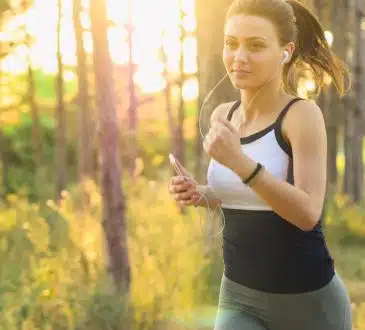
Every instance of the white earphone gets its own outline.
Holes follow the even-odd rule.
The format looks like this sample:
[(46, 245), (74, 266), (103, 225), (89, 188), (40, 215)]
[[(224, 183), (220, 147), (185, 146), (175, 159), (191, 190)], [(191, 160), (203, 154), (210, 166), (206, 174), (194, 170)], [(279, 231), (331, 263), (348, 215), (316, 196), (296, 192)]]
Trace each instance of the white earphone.
[(289, 58), (289, 53), (286, 49), (284, 52), (284, 57), (282, 61), (281, 60), (281, 64), (284, 64), (288, 62)]

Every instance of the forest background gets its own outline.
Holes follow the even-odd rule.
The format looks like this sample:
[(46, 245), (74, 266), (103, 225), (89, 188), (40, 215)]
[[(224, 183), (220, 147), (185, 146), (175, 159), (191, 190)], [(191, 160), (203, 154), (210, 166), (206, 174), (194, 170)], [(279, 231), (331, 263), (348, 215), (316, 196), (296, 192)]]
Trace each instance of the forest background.
[[(179, 208), (167, 191), (168, 180), (174, 174), (167, 157), (171, 151), (189, 170), (197, 181), (204, 183), (208, 159), (203, 149), (198, 122), (202, 100), (225, 73), (221, 59), (224, 13), (231, 1), (219, 0), (0, 0), (0, 9), (0, 325), (0, 329), (172, 329), (211, 329), (214, 322), (222, 269), (221, 237), (210, 238), (220, 230), (219, 216), (208, 222), (205, 209)], [(353, 80), (352, 88), (342, 100), (338, 98), (329, 82), (325, 93), (318, 94), (311, 76), (303, 73), (297, 95), (316, 101), (320, 105), (326, 120), (328, 139), (328, 182), (324, 227), (327, 240), (337, 268), (351, 294), (354, 329), (365, 330), (365, 201), (364, 197), (365, 49), (365, 0), (309, 0), (305, 2), (321, 21), (333, 51), (349, 65)], [(210, 113), (220, 103), (237, 99), (237, 93), (226, 79), (207, 103), (201, 118), (202, 133), (208, 132)]]

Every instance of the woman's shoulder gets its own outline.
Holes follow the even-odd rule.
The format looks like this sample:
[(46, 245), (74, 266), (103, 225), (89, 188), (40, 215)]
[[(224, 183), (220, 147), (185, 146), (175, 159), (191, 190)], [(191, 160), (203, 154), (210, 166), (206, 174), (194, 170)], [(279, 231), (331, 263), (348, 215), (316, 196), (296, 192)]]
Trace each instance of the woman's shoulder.
[(322, 111), (320, 107), (314, 101), (310, 100), (302, 99), (297, 100), (299, 101), (291, 105), (290, 110), (286, 116), (285, 120), (287, 121), (289, 127), (293, 127), (304, 126), (309, 127), (306, 125), (311, 124), (320, 122), (324, 120)]
[(308, 137), (308, 135), (314, 134), (318, 131), (325, 134), (325, 126), (324, 117), (322, 111), (318, 105), (314, 101), (302, 99), (291, 106), (291, 110), (287, 114), (283, 120), (282, 129), (283, 134), (289, 141), (296, 136), (303, 138)]
[(228, 114), (230, 110), (237, 101), (231, 101), (233, 102), (222, 103), (217, 106), (213, 111), (211, 115), (211, 123), (219, 118), (222, 118), (227, 119)]

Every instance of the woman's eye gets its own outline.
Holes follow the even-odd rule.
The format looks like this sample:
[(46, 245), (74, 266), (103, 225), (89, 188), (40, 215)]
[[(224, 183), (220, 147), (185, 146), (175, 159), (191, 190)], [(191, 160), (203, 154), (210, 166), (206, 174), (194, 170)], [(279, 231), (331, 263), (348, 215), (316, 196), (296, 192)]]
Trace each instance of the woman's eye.
[(250, 47), (251, 49), (256, 50), (260, 49), (264, 47), (264, 45), (256, 43), (257, 44), (251, 44)]
[(228, 42), (230, 41), (226, 42), (226, 46), (230, 48), (235, 48), (237, 46), (235, 42)]

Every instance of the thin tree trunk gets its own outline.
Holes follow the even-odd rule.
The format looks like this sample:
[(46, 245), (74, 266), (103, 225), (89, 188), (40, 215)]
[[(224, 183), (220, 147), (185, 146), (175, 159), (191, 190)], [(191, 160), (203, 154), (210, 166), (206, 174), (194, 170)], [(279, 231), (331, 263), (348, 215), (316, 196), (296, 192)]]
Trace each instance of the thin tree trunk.
[[(164, 69), (163, 75), (165, 80), (166, 85), (164, 90), (165, 102), (167, 116), (168, 128), (170, 139), (170, 149), (168, 150), (174, 151), (175, 149), (175, 122), (173, 116), (172, 109), (171, 90), (171, 86), (172, 84), (169, 78), (167, 64), (168, 66), (167, 59), (167, 55), (162, 45), (160, 51), (160, 52), (163, 65)], [(174, 171), (172, 167), (171, 170), (174, 175)]]
[(185, 59), (183, 47), (184, 43), (186, 37), (185, 32), (183, 25), (183, 21), (185, 14), (182, 8), (181, 1), (179, 2), (180, 8), (180, 31), (181, 35), (180, 40), (181, 47), (180, 58), (180, 74), (179, 87), (180, 91), (179, 100), (177, 121), (177, 125), (175, 127), (175, 156), (184, 167), (185, 163), (185, 155), (184, 148), (185, 150), (184, 137), (184, 128), (185, 112), (184, 114), (185, 106), (185, 101), (183, 97), (183, 88), (184, 84), (186, 77), (185, 79), (184, 63)]
[(129, 4), (129, 13), (128, 15), (129, 19), (128, 24), (126, 24), (127, 37), (128, 47), (128, 85), (129, 99), (128, 116), (129, 132), (130, 156), (129, 154), (130, 163), (129, 170), (132, 175), (135, 169), (135, 163), (137, 156), (137, 120), (138, 102), (136, 94), (136, 87), (134, 81), (135, 69), (135, 65), (133, 59), (133, 38), (134, 28), (132, 20), (132, 1), (130, 0), (128, 6)]
[(32, 148), (34, 155), (34, 165), (35, 167), (33, 175), (33, 189), (35, 197), (39, 197), (40, 192), (40, 188), (39, 184), (41, 179), (41, 170), (43, 162), (43, 158), (42, 137), (39, 114), (39, 111), (35, 96), (36, 90), (33, 68), (31, 62), (29, 62), (28, 71), (28, 97), (30, 105), (31, 114), (32, 120)]
[(35, 157), (35, 163), (36, 169), (39, 169), (42, 165), (43, 158), (41, 130), (40, 125), (40, 121), (39, 110), (38, 106), (36, 102), (36, 98), (35, 94), (36, 90), (34, 75), (33, 69), (31, 63), (29, 63), (28, 70), (28, 96), (30, 104), (32, 121), (32, 143), (33, 147), (32, 147)]
[[(32, 121), (32, 149), (34, 157), (34, 167), (35, 167), (33, 175), (33, 187), (34, 195), (38, 197), (39, 193), (40, 172), (43, 162), (42, 134), (40, 122), (39, 109), (36, 100), (36, 86), (32, 64), (30, 55), (31, 37), (26, 29), (26, 26), (24, 25), (25, 40), (25, 44), (28, 49), (29, 55), (27, 56), (28, 66), (28, 102), (29, 102)], [(28, 1), (23, 1), (23, 11), (26, 11), (30, 4)]]
[(94, 163), (93, 152), (94, 146), (92, 136), (92, 112), (89, 101), (89, 96), (88, 92), (89, 88), (88, 83), (86, 53), (84, 47), (83, 28), (80, 19), (80, 14), (82, 10), (81, 0), (74, 0), (73, 5), (73, 18), (75, 34), (77, 55), (78, 90), (78, 102), (79, 106), (78, 127), (79, 136), (78, 161), (78, 173), (80, 182), (86, 178), (92, 178), (94, 171)]
[(66, 118), (64, 100), (64, 90), (63, 71), (63, 67), (61, 51), (61, 34), (62, 4), (62, 0), (58, 0), (58, 11), (57, 34), (57, 56), (58, 72), (56, 80), (56, 97), (57, 101), (56, 122), (56, 148), (55, 152), (56, 156), (56, 200), (59, 200), (62, 191), (66, 188), (67, 176), (67, 162), (66, 127)]
[[(353, 201), (354, 199), (353, 189), (354, 185), (354, 148), (353, 150), (354, 128), (353, 93), (351, 90), (348, 95), (344, 99), (344, 108), (346, 109), (345, 116), (344, 141), (345, 157), (344, 189), (344, 193), (348, 195)], [(348, 54), (351, 54), (350, 50), (354, 49), (353, 45), (351, 41), (351, 34), (353, 34), (353, 30), (352, 7), (351, 9), (352, 0), (344, 0), (344, 11), (346, 19), (346, 25), (347, 31), (345, 48)], [(347, 62), (352, 73), (353, 65), (353, 59), (347, 56)]]
[(109, 52), (109, 46), (107, 40), (107, 32), (108, 28), (106, 7), (104, 0), (91, 0), (91, 27), (94, 46), (94, 58), (95, 78), (97, 101), (99, 113), (100, 158), (101, 180), (103, 200), (103, 223), (109, 260), (109, 269), (114, 280), (116, 288), (122, 292), (128, 293), (130, 285), (130, 269), (127, 246), (125, 210), (125, 200), (121, 185), (121, 173), (120, 154), (118, 146), (119, 136), (117, 121), (115, 88), (112, 71), (112, 65)]
[(354, 146), (354, 191), (353, 193), (355, 202), (360, 202), (363, 197), (364, 174), (363, 165), (363, 141), (364, 111), (363, 98), (362, 94), (363, 88), (362, 84), (364, 71), (363, 70), (362, 60), (364, 47), (363, 46), (363, 31), (361, 26), (364, 15), (361, 9), (361, 4), (359, 0), (357, 0), (355, 7), (356, 16), (355, 31), (356, 48), (355, 55), (355, 98), (356, 96), (354, 119), (355, 123)]
[[(1, 188), (2, 186), (1, 193), (2, 191), (5, 196), (9, 191), (9, 181), (8, 183), (9, 177), (8, 173), (9, 165), (6, 156), (6, 142), (1, 126), (0, 129), (0, 154), (1, 158), (0, 159), (2, 163), (2, 171), (1, 178), (2, 176)], [(2, 103), (2, 94), (3, 96), (2, 89), (2, 75), (1, 66), (0, 69), (0, 107)], [(0, 39), (0, 54), (2, 50), (2, 43)], [(2, 23), (0, 19), (0, 28), (2, 25)]]
[[(338, 183), (337, 159), (339, 133), (341, 125), (344, 121), (344, 115), (343, 102), (340, 102), (333, 86), (331, 86), (329, 95), (330, 111), (327, 121), (328, 147), (328, 180), (329, 186), (333, 193), (337, 187)], [(341, 30), (344, 25), (345, 27), (345, 13), (343, 0), (339, 0), (338, 4), (332, 3), (331, 16), (331, 29), (334, 35), (333, 46), (334, 51), (342, 60), (346, 61), (346, 46), (345, 35)]]

